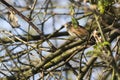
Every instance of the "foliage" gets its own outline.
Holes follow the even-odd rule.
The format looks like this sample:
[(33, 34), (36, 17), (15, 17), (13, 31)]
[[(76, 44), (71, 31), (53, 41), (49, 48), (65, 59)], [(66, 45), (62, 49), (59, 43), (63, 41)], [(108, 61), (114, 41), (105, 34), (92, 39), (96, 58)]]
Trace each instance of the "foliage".
[[(0, 45), (0, 80), (42, 80), (70, 80), (68, 79), (75, 80), (73, 79), (80, 80), (108, 80), (112, 79), (113, 80), (120, 80), (120, 18), (119, 14), (120, 8), (118, 5), (116, 8), (115, 4), (120, 5), (118, 0), (0, 0)], [(79, 38), (74, 36), (70, 36), (67, 31), (64, 26), (68, 22), (72, 22), (73, 27), (77, 28), (80, 23), (85, 23), (84, 29), (88, 30), (89, 34), (83, 38)], [(76, 32), (73, 28), (74, 32)]]
[(101, 14), (103, 14), (105, 11), (106, 7), (107, 7), (112, 4), (112, 2), (108, 0), (98, 0), (98, 4), (97, 2), (98, 8)]

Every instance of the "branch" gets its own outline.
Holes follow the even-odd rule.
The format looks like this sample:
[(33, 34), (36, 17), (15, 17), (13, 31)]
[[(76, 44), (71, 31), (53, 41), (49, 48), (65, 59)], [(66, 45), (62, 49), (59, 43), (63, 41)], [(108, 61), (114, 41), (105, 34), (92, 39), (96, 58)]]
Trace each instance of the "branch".
[(32, 23), (30, 19), (23, 15), (22, 13), (15, 9), (12, 5), (8, 4), (5, 0), (0, 0), (0, 2), (7, 6), (8, 9), (15, 12), (17, 14), (21, 17), (28, 23), (41, 35), (43, 33), (38, 29), (40, 28), (38, 28)]
[(91, 57), (91, 58), (87, 64), (86, 67), (85, 65), (83, 69), (82, 67), (82, 72), (78, 75), (78, 79), (76, 80), (82, 80), (85, 75), (91, 67), (92, 65), (93, 67), (94, 62), (98, 59), (96, 58), (98, 57), (95, 56)]

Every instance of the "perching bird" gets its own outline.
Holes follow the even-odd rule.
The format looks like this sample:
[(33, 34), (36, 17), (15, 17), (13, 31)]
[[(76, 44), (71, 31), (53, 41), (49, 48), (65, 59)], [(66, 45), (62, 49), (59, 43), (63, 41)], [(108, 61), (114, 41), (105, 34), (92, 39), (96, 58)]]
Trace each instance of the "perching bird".
[(81, 38), (86, 36), (86, 38), (89, 34), (89, 32), (83, 27), (79, 25), (80, 24), (75, 25), (71, 22), (69, 22), (64, 25), (62, 26), (66, 27), (67, 31), (71, 36), (75, 36)]

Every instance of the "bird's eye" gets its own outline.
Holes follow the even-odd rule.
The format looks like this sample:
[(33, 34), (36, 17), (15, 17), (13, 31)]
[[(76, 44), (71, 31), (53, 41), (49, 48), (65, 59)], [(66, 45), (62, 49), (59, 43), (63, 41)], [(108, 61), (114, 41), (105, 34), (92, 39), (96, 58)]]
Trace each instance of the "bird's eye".
[(70, 24), (67, 23), (66, 25), (68, 26)]

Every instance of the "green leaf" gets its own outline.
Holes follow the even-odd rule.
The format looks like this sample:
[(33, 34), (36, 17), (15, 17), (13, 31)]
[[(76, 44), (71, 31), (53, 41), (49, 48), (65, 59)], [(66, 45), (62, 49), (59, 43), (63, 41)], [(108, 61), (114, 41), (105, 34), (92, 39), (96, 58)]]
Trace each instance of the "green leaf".
[(102, 46), (110, 45), (110, 43), (106, 41), (102, 43)]
[(87, 52), (88, 56), (89, 55), (93, 54), (95, 56), (99, 56), (102, 52), (103, 47), (108, 46), (106, 45), (110, 45), (110, 43), (106, 41), (104, 42), (102, 42), (97, 44), (93, 46), (94, 50), (92, 51)]
[(98, 9), (99, 9), (101, 14), (103, 14), (105, 10), (105, 7), (102, 0), (99, 0), (98, 3)]
[(77, 20), (73, 17), (72, 18), (72, 24), (73, 24), (76, 29), (78, 26), (79, 25)]
[(105, 8), (113, 3), (112, 2), (111, 0), (98, 0), (97, 6), (98, 4), (98, 9), (102, 15), (105, 11)]
[(70, 14), (73, 16), (75, 12), (74, 9), (74, 7), (72, 6), (70, 6)]

